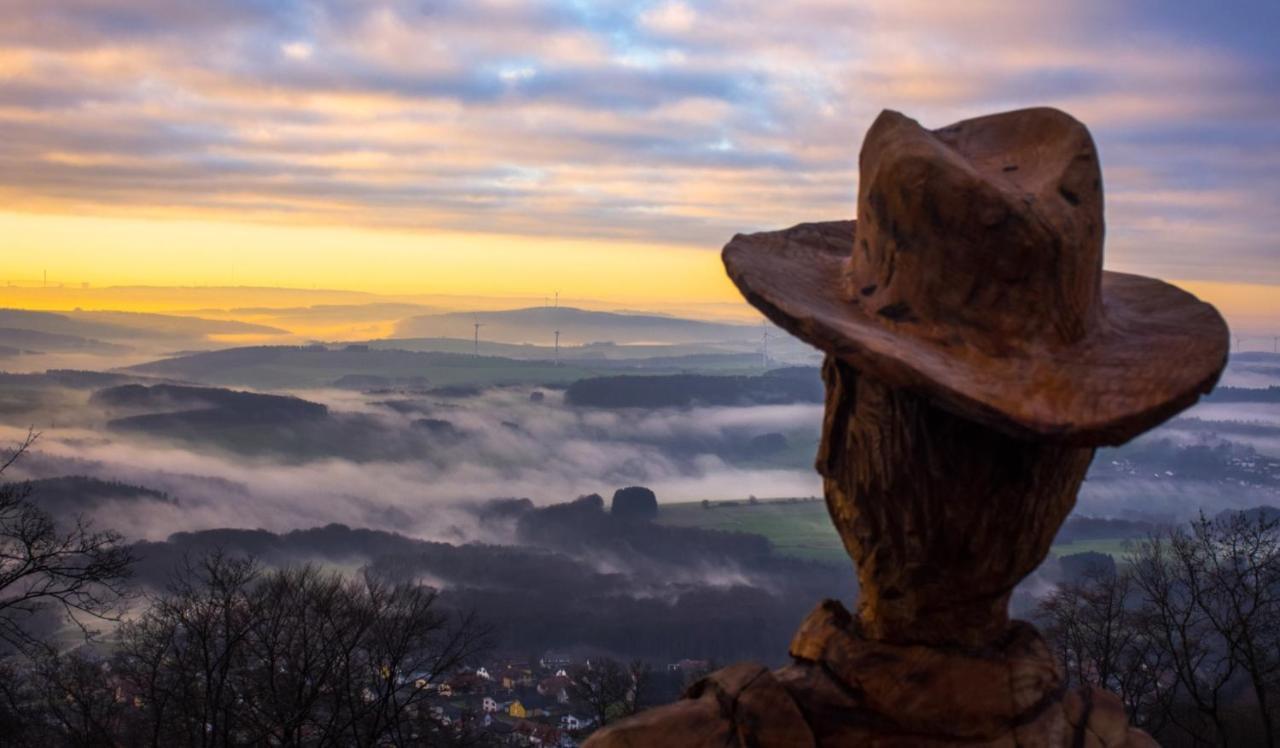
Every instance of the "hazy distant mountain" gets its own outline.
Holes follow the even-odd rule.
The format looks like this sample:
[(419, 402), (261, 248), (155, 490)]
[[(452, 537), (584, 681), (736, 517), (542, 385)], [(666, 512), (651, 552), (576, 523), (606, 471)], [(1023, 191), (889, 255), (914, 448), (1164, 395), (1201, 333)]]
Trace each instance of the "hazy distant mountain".
[(76, 322), (104, 323), (127, 330), (129, 334), (135, 334), (139, 331), (155, 335), (181, 337), (217, 335), (276, 335), (287, 334), (286, 330), (266, 325), (226, 319), (210, 319), (192, 316), (116, 311), (72, 311), (65, 315)]
[(623, 370), (642, 370), (647, 373), (675, 373), (693, 371), (730, 371), (745, 373), (759, 368), (759, 355), (679, 356), (645, 360), (564, 357), (558, 366), (554, 360), (554, 351), (545, 351), (541, 358), (526, 352), (520, 357), (489, 355), (490, 350), (510, 351), (518, 347), (481, 342), (479, 357), (455, 341), (454, 352), (385, 350), (364, 344), (289, 346), (253, 346), (186, 354), (127, 368), (130, 372), (200, 383), (267, 388), (340, 386), (344, 388), (373, 389), (398, 386), (411, 381), (415, 388), (425, 386), (523, 384), (566, 384), (580, 379)]
[[(559, 360), (597, 367), (617, 368), (711, 370), (757, 371), (761, 366), (761, 355), (758, 350), (759, 340), (751, 343), (725, 344), (707, 344), (699, 343), (650, 345), (642, 344), (618, 345), (611, 343), (598, 343), (582, 345), (561, 345), (558, 354)], [(432, 352), (471, 353), (474, 349), (474, 339), (452, 338), (389, 338), (364, 342), (372, 349)], [(525, 343), (507, 343), (484, 341), (480, 347), (483, 354), (523, 360), (555, 361), (557, 354), (554, 346)]]
[(242, 419), (263, 420), (293, 420), (323, 417), (329, 413), (326, 406), (294, 397), (228, 390), (227, 389), (164, 384), (149, 385), (127, 384), (107, 388), (92, 394), (91, 403), (113, 409), (136, 411), (161, 411), (167, 415), (177, 411), (228, 411)]
[(297, 323), (374, 321), (400, 317), (401, 318), (436, 311), (436, 308), (424, 305), (407, 303), (385, 302), (383, 303), (351, 304), (321, 304), (303, 307), (274, 308), (268, 307), (241, 307), (229, 309), (222, 313), (232, 317), (243, 316), (250, 317), (265, 316), (277, 319), (282, 324)]
[(0, 327), (37, 333), (73, 336), (83, 338), (112, 339), (122, 339), (130, 337), (133, 333), (128, 327), (85, 319), (77, 320), (66, 314), (5, 308), (0, 310)]
[(759, 341), (762, 331), (759, 325), (716, 323), (667, 316), (592, 311), (568, 307), (535, 307), (505, 311), (465, 312), (416, 316), (403, 321), (396, 326), (396, 337), (433, 337), (464, 338), (473, 337), (475, 323), (481, 323), (480, 336), (482, 340), (510, 343), (534, 342), (545, 345), (554, 341), (554, 332), (559, 329), (561, 344), (579, 344), (607, 341), (618, 343), (693, 343), (698, 342)]
[(1261, 403), (1280, 403), (1280, 386), (1273, 386), (1262, 388), (1247, 388), (1220, 386), (1204, 398), (1205, 402), (1222, 403), (1254, 402)]
[(0, 388), (11, 391), (22, 387), (49, 388), (89, 389), (107, 387), (121, 384), (152, 381), (148, 378), (112, 372), (103, 372), (68, 369), (51, 369), (41, 373), (16, 373), (0, 372)]
[(173, 504), (177, 501), (164, 492), (146, 487), (85, 476), (71, 475), (30, 481), (27, 485), (32, 501), (46, 510), (61, 517), (70, 517), (79, 512), (86, 512), (108, 503), (146, 501)]
[(73, 335), (18, 328), (0, 327), (0, 346), (32, 352), (73, 352), (106, 354), (127, 352), (129, 349), (125, 346)]
[[(331, 348), (320, 345), (305, 346), (253, 346), (190, 354), (130, 367), (128, 371), (204, 383), (264, 388), (333, 386), (340, 383), (362, 380), (351, 375), (383, 378), (392, 382), (410, 378), (436, 386), (455, 384), (535, 384), (566, 383), (598, 372), (569, 365), (557, 366), (551, 361), (523, 361), (492, 356), (451, 353), (429, 353), (394, 350), (373, 350), (363, 346), (343, 346)], [(365, 379), (371, 384), (379, 380)]]
[[(286, 331), (271, 327), (230, 320), (210, 320), (196, 317), (113, 311), (91, 311), (51, 312), (14, 309), (0, 309), (0, 343), (21, 347), (58, 351), (73, 350), (91, 352), (116, 353), (125, 350), (115, 346), (104, 350), (103, 341), (114, 343), (162, 343), (170, 345), (200, 341), (211, 335), (281, 334)], [(23, 338), (30, 342), (24, 344), (15, 342)]]

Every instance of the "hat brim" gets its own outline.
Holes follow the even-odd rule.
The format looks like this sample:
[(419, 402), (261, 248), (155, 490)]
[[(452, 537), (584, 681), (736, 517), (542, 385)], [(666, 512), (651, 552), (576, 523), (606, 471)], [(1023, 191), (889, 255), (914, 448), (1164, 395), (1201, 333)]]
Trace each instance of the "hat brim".
[(1121, 444), (1185, 409), (1214, 386), (1226, 362), (1229, 338), (1226, 324), (1214, 307), (1165, 282), (1136, 275), (1104, 271), (1102, 285), (1104, 321), (1078, 342), (1057, 346), (1044, 341), (1010, 341), (1010, 347), (996, 355), (984, 346), (966, 344), (962, 328), (939, 337), (936, 326), (893, 320), (867, 311), (847, 294), (845, 281), (855, 239), (855, 221), (800, 224), (787, 230), (735, 236), (724, 248), (723, 259), (730, 277), (751, 304), (788, 332), (881, 381), (925, 395), (946, 410), (1018, 437), (1085, 446)]

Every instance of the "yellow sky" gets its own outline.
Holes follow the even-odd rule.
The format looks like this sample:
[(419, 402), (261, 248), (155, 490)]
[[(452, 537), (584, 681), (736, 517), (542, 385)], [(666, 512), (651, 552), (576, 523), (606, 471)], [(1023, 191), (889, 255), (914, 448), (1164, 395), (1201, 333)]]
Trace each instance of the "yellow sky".
[[(0, 288), (0, 306), (113, 308), (134, 311), (172, 311), (192, 308), (184, 297), (140, 297), (134, 302), (113, 294), (107, 304), (96, 294), (74, 295), (82, 283), (95, 290), (112, 285), (190, 286), (264, 286), (368, 292), (401, 297), (428, 294), (539, 298), (559, 292), (564, 299), (605, 301), (611, 306), (669, 310), (673, 312), (724, 317), (754, 317), (725, 275), (717, 252), (710, 248), (481, 234), (412, 232), (305, 225), (237, 223), (219, 220), (141, 218), (0, 212), (5, 281), (29, 287), (40, 282), (46, 270), (51, 285), (61, 285), (65, 292), (43, 298)], [(1218, 307), (1239, 334), (1272, 330), (1280, 318), (1280, 296), (1273, 285), (1170, 279)], [(357, 299), (258, 300), (249, 296), (199, 302), (213, 306), (269, 306), (351, 302)]]
[(739, 298), (722, 271), (717, 249), (623, 242), (481, 234), (414, 232), (335, 227), (238, 223), (213, 220), (177, 219), (171, 220), (12, 212), (0, 214), (5, 276), (0, 281), (40, 282), (47, 271), (50, 282), (63, 285), (262, 286), (339, 289), (390, 294), (436, 293), (539, 297), (559, 291), (563, 297), (609, 299), (621, 304), (666, 301), (689, 303), (733, 301)]
[(0, 306), (21, 296), (3, 282), (108, 285), (328, 288), (405, 295), (441, 294), (539, 299), (559, 291), (564, 299), (683, 313), (695, 306), (726, 305), (725, 314), (750, 314), (721, 268), (717, 249), (736, 231), (778, 228), (809, 220), (850, 217), (855, 208), (859, 143), (882, 108), (901, 110), (930, 127), (1020, 106), (1058, 106), (1089, 124), (1101, 154), (1107, 188), (1108, 260), (1115, 268), (1167, 278), (1221, 281), (1194, 285), (1233, 321), (1269, 335), (1280, 328), (1280, 277), (1274, 109), (1257, 105), (1274, 95), (1275, 44), (1256, 30), (1275, 25), (1257, 12), (1158, 14), (1122, 3), (864, 1), (795, 4), (742, 0), (729, 17), (677, 0), (618, 4), (605, 14), (570, 3), (551, 13), (537, 3), (445, 3), (424, 14), (416, 4), (150, 3), (122, 0), (81, 4), (15, 0), (0, 32), (0, 191)]

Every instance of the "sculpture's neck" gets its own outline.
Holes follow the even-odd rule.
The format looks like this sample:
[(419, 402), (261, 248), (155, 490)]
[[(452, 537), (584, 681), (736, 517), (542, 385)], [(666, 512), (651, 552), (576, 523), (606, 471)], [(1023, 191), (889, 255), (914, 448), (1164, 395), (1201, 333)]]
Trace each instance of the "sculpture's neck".
[(859, 376), (851, 366), (829, 357), (824, 367), (827, 396), (824, 435), (817, 466), (824, 479), (826, 499), (832, 519), (858, 569), (860, 588), (858, 614), (864, 636), (892, 642), (981, 647), (997, 641), (1008, 627), (1007, 603), (1014, 586), (1042, 561), (1073, 504), (1095, 450), (1022, 441), (952, 415), (911, 394)]

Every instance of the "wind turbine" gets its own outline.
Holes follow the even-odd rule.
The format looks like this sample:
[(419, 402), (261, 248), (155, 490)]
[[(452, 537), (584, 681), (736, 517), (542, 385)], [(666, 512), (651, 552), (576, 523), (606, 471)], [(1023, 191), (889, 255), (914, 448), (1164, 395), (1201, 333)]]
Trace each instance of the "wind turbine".
[(560, 364), (559, 349), (559, 339), (561, 334), (559, 330), (554, 330), (555, 340), (555, 362), (557, 366)]
[(762, 322), (763, 331), (762, 334), (762, 364), (763, 368), (767, 369), (769, 365), (768, 348), (767, 349), (768, 344), (769, 332), (767, 326)]
[(477, 357), (479, 355), (478, 350), (478, 345), (479, 331), (483, 324), (477, 321), (474, 324), (474, 353)]

